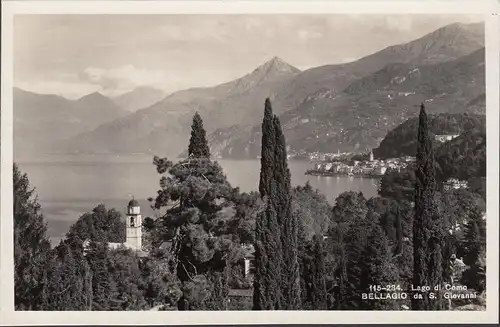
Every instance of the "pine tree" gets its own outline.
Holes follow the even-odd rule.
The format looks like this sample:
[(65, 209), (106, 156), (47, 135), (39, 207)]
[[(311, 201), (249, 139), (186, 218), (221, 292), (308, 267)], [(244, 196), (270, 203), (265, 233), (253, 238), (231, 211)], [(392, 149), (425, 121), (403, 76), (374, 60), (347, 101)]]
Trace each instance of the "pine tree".
[(50, 250), (50, 242), (46, 235), (47, 228), (40, 210), (40, 206), (34, 192), (30, 185), (27, 175), (21, 173), (16, 164), (14, 164), (13, 169), (14, 233), (14, 270), (15, 304), (16, 310), (41, 310), (44, 288), (44, 269), (46, 261), (48, 261)]
[(145, 218), (145, 225), (150, 236), (151, 247), (156, 248), (166, 241), (170, 241), (170, 263), (173, 271), (181, 283), (182, 296), (178, 302), (178, 310), (192, 310), (203, 307), (206, 300), (204, 293), (208, 294), (210, 286), (207, 280), (213, 274), (223, 270), (227, 262), (234, 266), (241, 258), (239, 239), (231, 236), (232, 228), (239, 219), (225, 209), (235, 206), (235, 199), (239, 199), (239, 190), (231, 186), (218, 163), (210, 160), (200, 116), (196, 114), (193, 120), (192, 135), (189, 148), (190, 158), (173, 163), (166, 158), (153, 157), (158, 174), (169, 174), (160, 178), (160, 189), (156, 198), (150, 198), (156, 210), (166, 209), (158, 219)]
[[(418, 138), (416, 164), (415, 207), (415, 215), (413, 225), (414, 264), (413, 275), (413, 286), (429, 286), (433, 288), (441, 285), (443, 276), (442, 263), (442, 249), (444, 236), (442, 222), (438, 214), (437, 206), (435, 202), (436, 185), (434, 157), (432, 145), (432, 141), (429, 136), (427, 116), (424, 105), (422, 103), (419, 118)], [(442, 308), (442, 302), (430, 299), (429, 292), (417, 292), (423, 299), (413, 299), (412, 306), (413, 310), (438, 310)]]
[(326, 274), (325, 265), (325, 257), (323, 241), (323, 235), (316, 235), (313, 240), (314, 244), (314, 262), (312, 266), (312, 274), (313, 276), (311, 296), (312, 298), (312, 308), (315, 310), (327, 310), (327, 301), (328, 299), (326, 287), (326, 282), (325, 278)]
[(210, 149), (206, 137), (206, 132), (203, 126), (203, 121), (197, 111), (193, 117), (193, 119), (191, 132), (191, 136), (188, 149), (188, 154), (190, 157), (201, 158), (210, 158)]
[(260, 175), (259, 190), (261, 197), (265, 197), (269, 192), (269, 186), (274, 174), (274, 165), (276, 141), (272, 107), (268, 97), (265, 101), (264, 117), (262, 124), (262, 132), (261, 155), (261, 170)]

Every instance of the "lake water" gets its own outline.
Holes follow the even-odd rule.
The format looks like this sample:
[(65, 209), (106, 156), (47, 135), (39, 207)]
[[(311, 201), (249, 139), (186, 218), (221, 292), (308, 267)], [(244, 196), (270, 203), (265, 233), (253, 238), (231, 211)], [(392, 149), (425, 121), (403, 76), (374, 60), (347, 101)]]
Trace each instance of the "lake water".
[[(115, 208), (123, 212), (132, 194), (141, 205), (141, 210), (145, 216), (154, 214), (149, 205), (147, 198), (154, 197), (159, 187), (160, 175), (156, 172), (156, 168), (152, 163), (152, 157), (143, 155), (125, 156), (94, 156), (59, 155), (55, 156), (40, 157), (35, 160), (17, 160), (22, 171), (27, 173), (31, 183), (36, 189), (45, 218), (48, 223), (48, 232), (53, 242), (57, 242), (67, 232), (69, 228), (83, 213), (90, 211), (101, 202), (109, 208)], [(347, 177), (329, 177), (309, 176), (304, 174), (306, 170), (312, 167), (311, 163), (304, 161), (290, 161), (289, 165), (291, 172), (293, 185), (302, 185), (309, 181), (313, 187), (319, 189), (333, 205), (337, 196), (345, 191), (361, 191), (368, 198), (377, 195), (378, 180)], [(219, 160), (230, 183), (234, 186), (238, 186), (243, 191), (257, 190), (260, 171), (260, 160)]]

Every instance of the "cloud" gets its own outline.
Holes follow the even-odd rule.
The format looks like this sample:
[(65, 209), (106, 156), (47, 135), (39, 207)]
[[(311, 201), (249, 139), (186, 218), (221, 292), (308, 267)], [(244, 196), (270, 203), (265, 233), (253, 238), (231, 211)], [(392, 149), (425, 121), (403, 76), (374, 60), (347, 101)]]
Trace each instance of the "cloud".
[(110, 69), (105, 69), (94, 67), (87, 67), (80, 75), (82, 81), (90, 84), (97, 85), (104, 91), (118, 90), (116, 91), (119, 92), (125, 90), (130, 90), (139, 86), (144, 86), (161, 87), (168, 83), (168, 78), (164, 72), (159, 70), (145, 69), (138, 68), (133, 65), (126, 65)]
[(323, 37), (323, 34), (317, 31), (313, 31), (305, 29), (300, 29), (297, 34), (300, 39), (304, 40), (319, 39)]
[(159, 31), (162, 36), (172, 41), (177, 41), (190, 43), (194, 42), (211, 41), (225, 42), (229, 34), (229, 30), (226, 25), (215, 20), (207, 20), (194, 21), (191, 26), (185, 26), (178, 24), (167, 24), (160, 26)]

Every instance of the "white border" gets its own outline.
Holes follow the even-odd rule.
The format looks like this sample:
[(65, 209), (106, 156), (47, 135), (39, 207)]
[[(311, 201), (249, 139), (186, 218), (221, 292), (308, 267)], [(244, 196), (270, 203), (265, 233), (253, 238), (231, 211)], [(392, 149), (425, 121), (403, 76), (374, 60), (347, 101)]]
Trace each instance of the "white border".
[[(498, 17), (493, 15), (498, 13), (498, 4), (494, 1), (473, 1), (420, 2), (400, 1), (353, 1), (349, 2), (337, 1), (245, 1), (183, 1), (42, 1), (2, 2), (2, 40), (1, 155), (1, 232), (1, 240), (0, 323), (12, 325), (99, 324), (104, 325), (134, 324), (244, 324), (285, 323), (289, 324), (378, 323), (498, 323), (498, 202), (498, 184), (499, 92), (499, 30)], [(487, 206), (487, 238), (487, 310), (483, 312), (418, 312), (410, 311), (388, 312), (317, 311), (307, 312), (296, 311), (290, 312), (277, 311), (255, 312), (150, 312), (146, 311), (132, 312), (13, 312), (13, 280), (12, 161), (12, 97), (13, 75), (12, 55), (13, 43), (13, 14), (252, 14), (277, 13), (300, 14), (326, 13), (346, 14), (484, 14), (486, 22), (486, 50), (487, 152)]]

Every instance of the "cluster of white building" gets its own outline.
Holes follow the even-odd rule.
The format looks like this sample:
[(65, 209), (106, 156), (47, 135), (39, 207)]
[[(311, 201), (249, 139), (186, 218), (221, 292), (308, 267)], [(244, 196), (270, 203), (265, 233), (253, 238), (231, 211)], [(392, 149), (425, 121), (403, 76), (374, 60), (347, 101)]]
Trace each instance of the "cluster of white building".
[(328, 162), (318, 163), (314, 166), (316, 171), (320, 172), (343, 175), (377, 176), (381, 176), (385, 174), (386, 171), (390, 169), (399, 170), (406, 168), (410, 163), (415, 161), (414, 157), (395, 158), (383, 160), (375, 160), (373, 157), (373, 153), (370, 153), (369, 161), (354, 161), (354, 165), (352, 166), (342, 162)]
[(455, 138), (459, 136), (459, 134), (455, 134), (457, 135), (435, 135), (435, 140), (440, 142), (442, 143), (453, 140)]
[(444, 190), (461, 189), (466, 189), (468, 186), (468, 182), (466, 181), (460, 180), (453, 178), (452, 178), (445, 181), (443, 186)]

